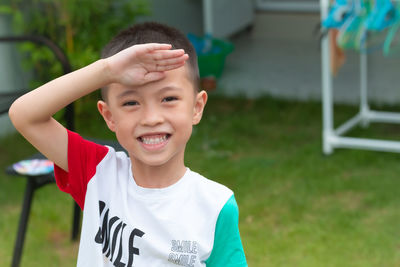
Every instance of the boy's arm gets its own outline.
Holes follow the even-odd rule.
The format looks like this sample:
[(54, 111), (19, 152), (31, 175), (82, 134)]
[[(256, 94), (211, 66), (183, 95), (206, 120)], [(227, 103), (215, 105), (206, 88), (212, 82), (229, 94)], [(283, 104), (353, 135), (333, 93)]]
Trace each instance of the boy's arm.
[(105, 62), (100, 60), (86, 67), (56, 79), (24, 95), (15, 101), (10, 108), (9, 113), (10, 118), (17, 130), (35, 147), (49, 159), (62, 168), (67, 171), (68, 170), (67, 157), (67, 133), (62, 125), (52, 118), (55, 113), (77, 99), (91, 92), (106, 82), (105, 75), (100, 75), (105, 71), (106, 67)]
[(68, 171), (67, 151), (68, 141), (67, 132), (63, 126), (52, 118), (55, 113), (74, 101), (102, 87), (112, 83), (120, 83), (127, 86), (139, 85), (162, 79), (165, 71), (183, 66), (188, 57), (183, 50), (170, 50), (171, 46), (167, 44), (144, 44), (130, 47), (109, 58), (99, 60), (83, 68), (58, 78), (22, 96), (13, 103), (9, 111), (10, 118), (17, 130), (34, 146), (44, 155), (64, 170)]

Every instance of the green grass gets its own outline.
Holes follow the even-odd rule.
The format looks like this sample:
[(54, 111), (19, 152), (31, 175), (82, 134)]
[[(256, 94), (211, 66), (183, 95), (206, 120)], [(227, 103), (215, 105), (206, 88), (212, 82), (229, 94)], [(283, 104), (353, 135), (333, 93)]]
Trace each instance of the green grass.
[[(321, 151), (321, 107), (319, 103), (304, 103), (281, 101), (268, 98), (249, 100), (238, 98), (228, 99), (211, 95), (201, 124), (195, 127), (192, 138), (187, 147), (186, 162), (190, 168), (233, 189), (240, 209), (240, 231), (249, 266), (363, 266), (400, 266), (400, 154), (338, 149), (332, 156), (324, 156)], [(78, 244), (69, 240), (72, 210), (72, 202), (67, 195), (58, 191), (55, 185), (48, 185), (36, 192), (21, 266), (75, 266)], [(24, 178), (0, 175), (0, 266), (9, 266), (11, 258), (24, 187)], [(33, 149), (17, 134), (0, 141), (0, 168), (4, 168), (16, 160), (32, 153)], [(83, 135), (111, 138), (99, 116), (89, 110), (95, 109), (95, 105), (89, 101), (80, 107), (80, 117), (77, 128)], [(400, 139), (400, 126), (379, 124), (366, 129), (355, 129), (351, 136), (377, 137), (387, 139)], [(336, 123), (342, 122), (357, 112), (356, 107), (340, 106), (335, 109)]]

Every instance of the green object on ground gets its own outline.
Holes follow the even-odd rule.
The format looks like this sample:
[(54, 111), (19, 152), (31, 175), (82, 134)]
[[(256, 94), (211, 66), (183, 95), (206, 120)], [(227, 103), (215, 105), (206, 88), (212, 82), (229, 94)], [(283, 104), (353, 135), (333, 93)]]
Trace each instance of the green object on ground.
[(218, 39), (212, 39), (212, 47), (217, 47), (219, 51), (211, 51), (210, 53), (202, 54), (198, 55), (198, 62), (200, 74), (200, 78), (211, 76), (218, 78), (221, 76), (224, 68), (226, 56), (231, 53), (234, 49), (234, 45), (230, 42)]

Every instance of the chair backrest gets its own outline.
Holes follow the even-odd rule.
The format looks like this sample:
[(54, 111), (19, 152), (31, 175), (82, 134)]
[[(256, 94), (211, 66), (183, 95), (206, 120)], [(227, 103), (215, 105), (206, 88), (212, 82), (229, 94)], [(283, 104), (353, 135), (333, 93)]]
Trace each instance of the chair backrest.
[[(61, 48), (52, 41), (44, 36), (34, 35), (22, 35), (20, 36), (0, 36), (0, 43), (33, 43), (37, 45), (44, 46), (51, 50), (54, 55), (57, 62), (62, 65), (63, 74), (66, 74), (72, 71), (72, 68), (67, 56)], [(7, 112), (10, 106), (14, 100), (27, 91), (28, 90), (19, 90), (11, 92), (0, 92), (0, 115)], [(74, 111), (73, 102), (65, 108), (64, 117), (66, 123), (66, 127), (71, 130), (74, 130)]]

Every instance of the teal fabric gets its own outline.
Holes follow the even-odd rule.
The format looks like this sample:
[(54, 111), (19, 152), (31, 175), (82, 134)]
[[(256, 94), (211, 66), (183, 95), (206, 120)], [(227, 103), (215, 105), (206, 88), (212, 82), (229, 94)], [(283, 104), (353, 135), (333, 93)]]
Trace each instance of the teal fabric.
[(239, 267), (247, 266), (247, 264), (241, 240), (238, 225), (239, 211), (234, 195), (226, 202), (219, 215), (217, 220), (213, 248), (211, 255), (206, 261), (206, 267)]

